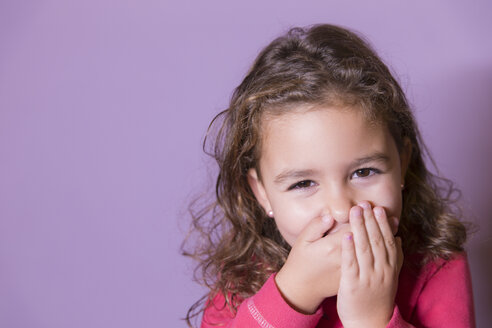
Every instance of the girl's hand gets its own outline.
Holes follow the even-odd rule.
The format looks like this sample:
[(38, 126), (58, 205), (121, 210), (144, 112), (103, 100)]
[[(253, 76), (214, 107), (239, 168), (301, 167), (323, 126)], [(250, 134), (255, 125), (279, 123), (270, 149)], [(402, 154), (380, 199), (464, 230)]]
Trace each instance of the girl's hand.
[(403, 260), (403, 255), (400, 237), (394, 237), (383, 207), (375, 207), (373, 211), (369, 202), (363, 202), (360, 206), (356, 206), (351, 209), (349, 218), (352, 233), (348, 233), (343, 237), (342, 249), (341, 278), (337, 301), (337, 310), (344, 327), (386, 327), (392, 316), (394, 308), (394, 301), (398, 285), (398, 278)]
[(277, 274), (275, 278), (276, 283), (282, 295), (289, 305), (298, 311), (309, 314), (314, 313), (323, 300), (327, 297), (332, 296), (337, 294), (340, 280), (341, 242), (343, 235), (349, 228), (343, 229), (325, 236), (325, 233), (333, 227), (334, 219), (328, 216), (317, 217), (310, 221), (297, 238), (286, 261), (281, 269)]

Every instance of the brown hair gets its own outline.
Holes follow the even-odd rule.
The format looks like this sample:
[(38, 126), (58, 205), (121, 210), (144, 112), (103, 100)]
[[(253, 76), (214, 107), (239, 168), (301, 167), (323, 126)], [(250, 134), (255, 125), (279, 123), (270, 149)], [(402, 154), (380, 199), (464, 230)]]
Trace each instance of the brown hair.
[(247, 180), (247, 173), (250, 168), (259, 169), (258, 162), (261, 145), (261, 120), (267, 112), (279, 114), (299, 105), (341, 105), (362, 109), (368, 117), (386, 123), (400, 151), (405, 137), (411, 141), (412, 153), (405, 179), (403, 194), (403, 207), (398, 234), (402, 237), (404, 254), (423, 254), (426, 261), (438, 258), (448, 258), (455, 252), (461, 251), (467, 235), (466, 228), (458, 219), (457, 210), (452, 206), (455, 189), (450, 181), (432, 174), (424, 163), (424, 152), (432, 160), (422, 141), (405, 95), (387, 67), (363, 39), (347, 29), (332, 25), (316, 25), (305, 29), (294, 28), (272, 42), (260, 53), (243, 81), (235, 90), (228, 108), (216, 116), (212, 122), (204, 142), (205, 153), (211, 133), (215, 131), (212, 148), (208, 153), (215, 158), (219, 167), (214, 200), (202, 206), (196, 202), (191, 205), (192, 230), (199, 238), (188, 237), (185, 242), (193, 240), (191, 252), (183, 248), (183, 254), (195, 258), (199, 263), (195, 271), (195, 278), (210, 289), (210, 293), (191, 307), (186, 318), (187, 322), (203, 310), (203, 300), (212, 298), (219, 293), (225, 296), (227, 306), (235, 311), (241, 300), (256, 293), (271, 273), (279, 270), (291, 249), (278, 231), (273, 220), (269, 219), (254, 197)]

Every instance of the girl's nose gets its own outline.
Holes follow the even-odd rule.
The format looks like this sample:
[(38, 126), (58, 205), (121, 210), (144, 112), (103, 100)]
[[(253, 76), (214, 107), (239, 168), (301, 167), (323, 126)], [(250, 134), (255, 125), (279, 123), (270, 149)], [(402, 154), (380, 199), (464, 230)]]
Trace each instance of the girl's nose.
[(348, 222), (349, 218), (349, 212), (351, 208), (357, 204), (352, 195), (349, 191), (345, 190), (332, 190), (327, 196), (325, 201), (326, 203), (327, 211), (333, 216), (336, 221), (340, 223), (344, 223)]

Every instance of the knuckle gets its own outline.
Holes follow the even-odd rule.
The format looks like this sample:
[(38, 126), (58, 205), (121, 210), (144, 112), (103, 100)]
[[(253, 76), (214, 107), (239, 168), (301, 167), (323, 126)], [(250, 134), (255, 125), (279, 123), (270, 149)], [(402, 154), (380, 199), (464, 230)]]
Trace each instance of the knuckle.
[(354, 262), (356, 261), (352, 258), (344, 260), (346, 261), (345, 264), (346, 262), (346, 267), (350, 269), (355, 267), (356, 262)]
[(396, 242), (394, 238), (386, 238), (386, 245), (393, 248), (396, 247)]
[(335, 244), (334, 246), (332, 243), (327, 243), (329, 244), (324, 245), (323, 251), (325, 254), (326, 255), (331, 255), (339, 250), (338, 249)]
[(326, 255), (330, 255), (334, 252), (335, 248), (332, 246), (330, 245), (326, 247), (325, 250)]
[(383, 241), (382, 237), (380, 236), (376, 237), (375, 237), (371, 239), (371, 244), (376, 247), (378, 247), (382, 245)]
[(371, 251), (371, 248), (369, 244), (364, 244), (360, 246), (360, 251), (364, 254), (365, 254)]

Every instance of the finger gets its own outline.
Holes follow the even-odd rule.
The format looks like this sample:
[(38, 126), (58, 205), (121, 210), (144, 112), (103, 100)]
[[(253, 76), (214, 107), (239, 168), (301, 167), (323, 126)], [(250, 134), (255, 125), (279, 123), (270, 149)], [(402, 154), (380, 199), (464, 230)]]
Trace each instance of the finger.
[(397, 247), (396, 246), (397, 252), (397, 272), (399, 273), (403, 264), (404, 256), (404, 254), (402, 248), (402, 241), (401, 237), (397, 237), (395, 238)]
[(393, 235), (396, 235), (398, 231), (399, 223), (399, 219), (395, 217), (394, 217), (390, 220), (389, 221)]
[(387, 263), (387, 255), (386, 246), (380, 228), (379, 223), (376, 219), (372, 208), (369, 202), (363, 202), (359, 204), (364, 210), (364, 221), (366, 228), (374, 260), (373, 264), (374, 268), (381, 268), (381, 264)]
[(341, 276), (345, 278), (355, 278), (358, 276), (359, 270), (354, 243), (353, 236), (351, 232), (344, 234), (342, 242), (341, 268)]
[(353, 236), (355, 247), (356, 256), (358, 263), (360, 272), (372, 267), (373, 263), (373, 259), (371, 247), (368, 238), (363, 216), (363, 210), (360, 206), (355, 206), (351, 208), (349, 215), (350, 215), (349, 219)]
[(374, 213), (380, 229), (387, 254), (386, 260), (390, 263), (395, 263), (393, 259), (396, 259), (396, 247), (394, 235), (391, 227), (389, 222), (394, 222), (394, 218), (388, 219), (385, 210), (381, 207), (374, 207)]
[(325, 215), (319, 216), (311, 220), (298, 237), (298, 240), (306, 242), (313, 242), (323, 237), (323, 235), (334, 225), (334, 220), (332, 216)]

